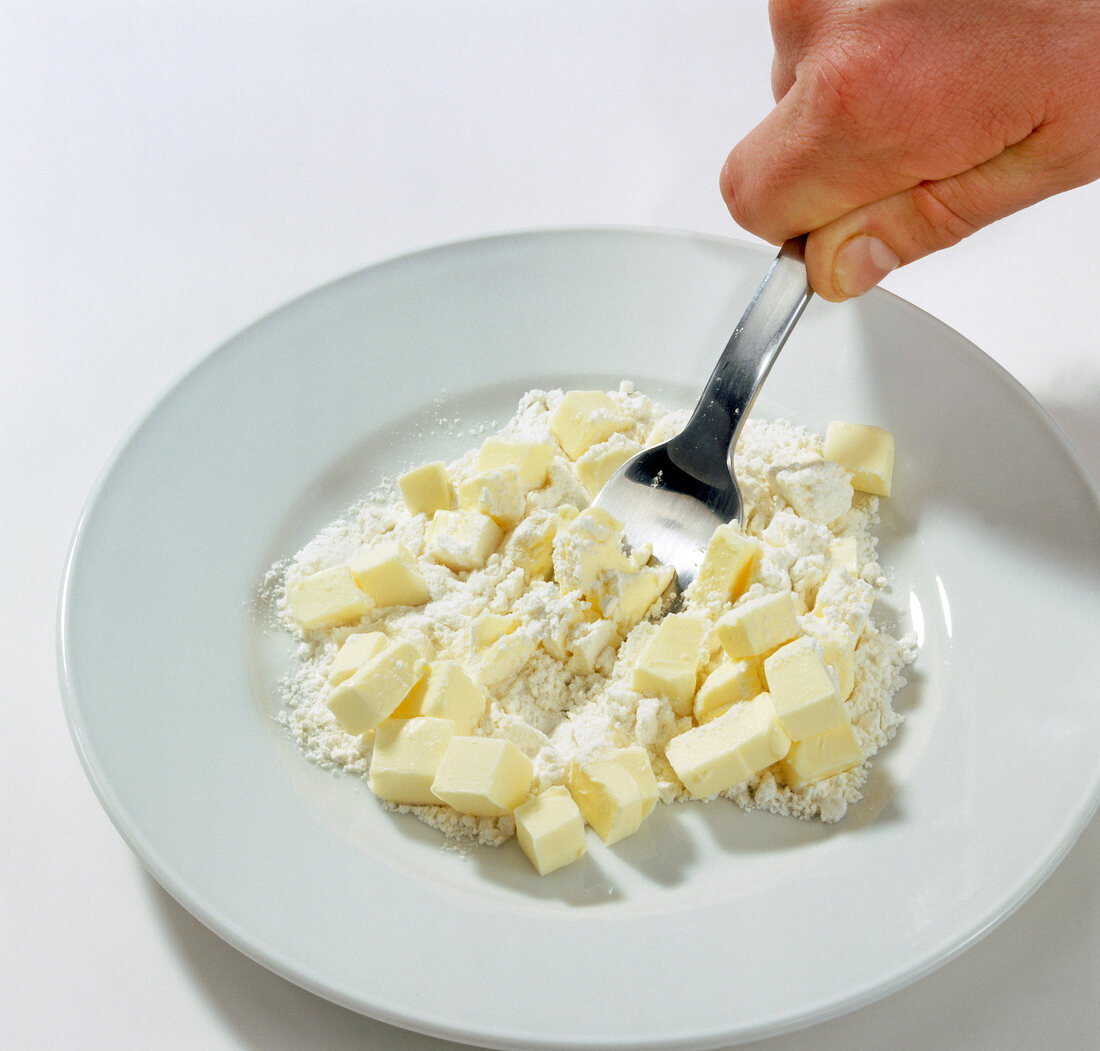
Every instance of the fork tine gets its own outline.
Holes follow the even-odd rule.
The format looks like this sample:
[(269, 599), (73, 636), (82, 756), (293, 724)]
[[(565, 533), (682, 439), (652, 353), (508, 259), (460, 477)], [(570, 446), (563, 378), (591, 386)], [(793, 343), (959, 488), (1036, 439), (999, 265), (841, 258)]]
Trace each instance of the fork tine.
[(729, 340), (688, 423), (678, 435), (633, 457), (607, 482), (594, 501), (623, 523), (626, 540), (631, 547), (649, 545), (658, 561), (675, 567), (680, 588), (686, 588), (696, 575), (711, 536), (719, 524), (741, 519), (741, 498), (733, 472), (732, 451), (740, 429), (771, 366), (812, 295), (806, 276), (803, 237), (785, 242)]

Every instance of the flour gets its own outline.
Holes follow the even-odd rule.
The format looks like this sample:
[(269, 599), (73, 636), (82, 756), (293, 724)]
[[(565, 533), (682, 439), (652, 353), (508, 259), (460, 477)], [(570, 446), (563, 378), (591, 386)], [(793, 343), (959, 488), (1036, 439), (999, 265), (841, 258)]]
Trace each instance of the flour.
[[(473, 672), (485, 668), (483, 640), (490, 631), (506, 630), (521, 666), (495, 682), (486, 670), (479, 677), (489, 702), (475, 733), (506, 738), (533, 761), (535, 793), (564, 783), (571, 762), (617, 747), (641, 744), (649, 755), (664, 803), (690, 798), (663, 754), (670, 739), (694, 726), (692, 715), (676, 715), (669, 700), (634, 691), (630, 671), (665, 611), (660, 600), (639, 623), (625, 627), (599, 615), (572, 578), (576, 554), (555, 540), (551, 578), (531, 580), (521, 562), (549, 521), (585, 508), (591, 499), (576, 465), (562, 453), (551, 460), (545, 485), (526, 494), (526, 515), (481, 568), (457, 573), (426, 556), (427, 515), (409, 513), (393, 480), (387, 480), (345, 516), (325, 529), (276, 572), (282, 585), (278, 607), (283, 623), (300, 641), (293, 670), (284, 683), (285, 706), (279, 717), (310, 761), (364, 779), (369, 774), (373, 732), (357, 738), (345, 732), (327, 708), (328, 672), (340, 644), (353, 632), (380, 631), (393, 640), (412, 643), (428, 660), (451, 658)], [(763, 550), (741, 602), (770, 592), (791, 590), (802, 633), (823, 643), (840, 635), (855, 641), (854, 685), (846, 703), (866, 761), (852, 770), (792, 789), (771, 768), (725, 794), (741, 807), (833, 823), (860, 797), (871, 757), (892, 739), (901, 720), (891, 703), (916, 648), (912, 636), (896, 639), (870, 619), (875, 595), (886, 583), (876, 552), (877, 498), (853, 491), (848, 471), (822, 459), (823, 439), (787, 422), (749, 419), (744, 427), (734, 460), (746, 507), (744, 531)], [(327, 567), (341, 564), (367, 544), (396, 539), (414, 557), (432, 598), (418, 607), (372, 607), (358, 623), (323, 631), (303, 632), (289, 613), (284, 586)], [(674, 435), (687, 414), (667, 411), (625, 382), (610, 397), (630, 422), (605, 443), (624, 452)], [(472, 818), (444, 806), (387, 807), (412, 812), (447, 835), (495, 845), (513, 835), (513, 818)], [(556, 443), (549, 421), (564, 392), (531, 391), (498, 434), (513, 440)], [(455, 489), (478, 472), (476, 447), (446, 467)], [(709, 636), (699, 681), (724, 658), (717, 642)], [(688, 593), (686, 609), (714, 619), (723, 611)]]

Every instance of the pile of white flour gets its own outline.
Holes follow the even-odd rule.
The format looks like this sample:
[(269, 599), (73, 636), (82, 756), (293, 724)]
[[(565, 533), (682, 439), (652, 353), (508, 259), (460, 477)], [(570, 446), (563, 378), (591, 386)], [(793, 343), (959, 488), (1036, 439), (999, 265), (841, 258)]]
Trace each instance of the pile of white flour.
[[(607, 647), (588, 673), (558, 658), (562, 634), (577, 621), (575, 606), (552, 579), (528, 581), (502, 547), (483, 568), (458, 574), (424, 556), (427, 516), (410, 514), (391, 480), (273, 571), (280, 619), (300, 643), (293, 671), (284, 682), (285, 705), (280, 717), (306, 757), (319, 765), (367, 778), (374, 733), (355, 738), (343, 730), (326, 706), (329, 665), (344, 639), (353, 632), (383, 631), (390, 639), (411, 642), (429, 661), (447, 657), (472, 667), (471, 623), (482, 613), (514, 614), (519, 628), (539, 644), (514, 678), (484, 687), (490, 702), (477, 732), (509, 739), (534, 761), (534, 792), (563, 783), (571, 760), (610, 748), (640, 744), (648, 751), (663, 802), (690, 799), (664, 756), (668, 740), (694, 726), (692, 715), (676, 716), (669, 700), (640, 694), (632, 688), (631, 666), (664, 613), (659, 602), (617, 648)], [(916, 651), (912, 636), (896, 639), (870, 619), (875, 594), (886, 584), (876, 553), (877, 497), (852, 492), (843, 470), (822, 461), (823, 439), (789, 423), (747, 420), (734, 459), (746, 506), (744, 530), (763, 550), (745, 595), (792, 589), (803, 634), (819, 636), (842, 626), (856, 637), (854, 688), (846, 703), (866, 761), (849, 771), (792, 789), (770, 769), (726, 794), (741, 807), (834, 823), (860, 798), (870, 758), (892, 739), (901, 720), (891, 702)], [(381, 538), (399, 541), (415, 558), (432, 596), (427, 605), (371, 609), (359, 624), (304, 633), (287, 612), (285, 584), (348, 559), (354, 552)], [(626, 383), (610, 395), (633, 421), (620, 439), (648, 445), (675, 434), (685, 422), (686, 412), (668, 412)], [(443, 806), (401, 807), (449, 834), (498, 844), (514, 832), (513, 818), (470, 818)], [(591, 502), (573, 463), (563, 454), (552, 459), (546, 486), (528, 494), (527, 513), (569, 505), (582, 509)], [(530, 391), (499, 435), (523, 441), (555, 442), (548, 421), (564, 392)], [(446, 467), (455, 488), (476, 473), (477, 448)], [(720, 663), (722, 652), (716, 641), (699, 680)], [(716, 619), (722, 610), (693, 609)]]

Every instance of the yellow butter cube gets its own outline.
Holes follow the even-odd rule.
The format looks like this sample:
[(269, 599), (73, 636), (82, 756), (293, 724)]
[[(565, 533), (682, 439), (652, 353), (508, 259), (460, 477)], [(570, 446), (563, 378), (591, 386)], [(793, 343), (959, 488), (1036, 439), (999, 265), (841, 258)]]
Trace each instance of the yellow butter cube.
[(639, 744), (571, 764), (568, 773), (569, 789), (584, 818), (606, 844), (613, 844), (634, 833), (656, 805), (658, 794), (656, 781), (646, 750)]
[(367, 611), (370, 604), (346, 566), (334, 566), (295, 580), (287, 586), (287, 599), (293, 619), (305, 630), (336, 627), (357, 622)]
[(557, 450), (555, 446), (546, 442), (529, 442), (494, 437), (486, 440), (479, 451), (477, 464), (479, 471), (486, 472), (512, 466), (517, 470), (519, 485), (524, 492), (541, 488), (546, 484), (549, 465)]
[(736, 524), (732, 523), (718, 526), (709, 542), (697, 575), (690, 588), (691, 597), (709, 606), (722, 606), (737, 599), (744, 591), (761, 554), (761, 549), (756, 543), (746, 538)]
[(607, 440), (591, 447), (576, 460), (577, 471), (583, 485), (590, 496), (596, 496), (613, 474), (628, 460), (642, 450), (643, 445), (618, 433)]
[(393, 643), (365, 663), (352, 675), (334, 687), (327, 700), (327, 706), (340, 724), (350, 734), (361, 735), (374, 728), (390, 716), (427, 672), (427, 663), (410, 643)]
[(839, 537), (828, 543), (826, 552), (830, 563), (836, 566), (842, 566), (855, 578), (859, 573), (858, 550), (858, 545), (855, 537)]
[(523, 803), (515, 810), (516, 834), (519, 846), (540, 875), (546, 875), (579, 859), (586, 852), (585, 825), (579, 809), (566, 787), (558, 785), (550, 788)]
[(549, 579), (553, 569), (553, 542), (559, 527), (577, 515), (577, 509), (568, 504), (558, 510), (536, 509), (527, 514), (505, 541), (504, 554), (523, 569), (528, 580)]
[(568, 663), (569, 670), (582, 674), (589, 674), (593, 671), (601, 656), (608, 647), (617, 647), (620, 641), (620, 637), (614, 622), (606, 619), (599, 619), (575, 630), (567, 639)]
[(555, 579), (563, 593), (577, 590), (596, 607), (599, 615), (614, 621), (619, 632), (624, 636), (649, 610), (671, 582), (675, 570), (667, 566), (641, 567), (624, 553), (622, 524), (602, 508), (588, 507), (567, 524), (558, 528), (553, 544), (552, 562)]
[(550, 429), (567, 455), (575, 461), (590, 447), (606, 440), (614, 433), (628, 429), (631, 424), (630, 418), (607, 393), (600, 391), (568, 391), (550, 417)]
[(358, 586), (378, 607), (399, 606), (418, 606), (430, 601), (430, 591), (410, 552), (400, 543), (388, 541), (373, 546), (358, 553), (349, 560), (348, 567)]
[(837, 688), (813, 641), (807, 637), (801, 637), (781, 647), (763, 661), (765, 679), (780, 721), (792, 739), (797, 741), (823, 732), (848, 721), (848, 715)]
[(417, 805), (437, 805), (441, 802), (430, 789), (447, 746), (456, 731), (455, 723), (447, 718), (422, 717), (410, 719), (390, 719), (379, 725), (376, 731), (370, 766), (370, 785), (375, 794), (382, 799), (398, 804)]
[(838, 463), (852, 472), (852, 486), (859, 491), (885, 497), (890, 496), (895, 452), (894, 438), (889, 431), (875, 426), (836, 421), (829, 423), (825, 437), (824, 454), (827, 460)]
[(473, 649), (482, 649), (489, 646), (502, 636), (509, 633), (517, 627), (517, 617), (513, 614), (496, 614), (485, 611), (477, 616), (470, 625), (470, 642)]
[(736, 714), (735, 724), (740, 740), (738, 747), (741, 755), (752, 774), (756, 774), (787, 754), (791, 743), (790, 737), (780, 722), (771, 695), (763, 693), (739, 708)]
[(734, 704), (753, 699), (765, 690), (759, 663), (754, 660), (741, 659), (724, 662), (708, 676), (697, 692), (693, 707), (693, 713), (697, 722), (701, 724), (709, 721), (726, 711)]
[(790, 738), (778, 721), (770, 696), (764, 692), (753, 700), (737, 706), (703, 725), (694, 728), (673, 738), (666, 747), (666, 757), (686, 789), (697, 798), (708, 798), (742, 783), (786, 755), (790, 747)]
[(853, 692), (855, 677), (855, 637), (852, 632), (847, 631), (828, 634), (820, 639), (825, 663), (832, 668), (837, 678), (840, 700), (846, 700)]
[(667, 615), (660, 623), (638, 657), (633, 670), (632, 683), (635, 691), (652, 696), (658, 695), (668, 697), (676, 714), (683, 715), (690, 711), (697, 686), (698, 670), (704, 657), (703, 642), (709, 630), (709, 623), (697, 615), (678, 613)]
[(839, 774), (860, 764), (864, 757), (851, 725), (847, 722), (824, 732), (793, 743), (786, 757), (780, 761), (779, 768), (788, 785), (796, 789), (807, 782), (821, 779)]
[(732, 658), (744, 658), (765, 654), (798, 634), (795, 606), (790, 592), (778, 592), (763, 595), (743, 602), (721, 617), (716, 624), (717, 635), (726, 654)]
[(629, 571), (612, 570), (604, 574), (595, 590), (594, 598), (598, 608), (604, 617), (613, 621), (618, 631), (624, 638), (649, 612), (671, 583), (676, 571), (671, 567), (658, 565)]
[(435, 796), (461, 813), (486, 817), (508, 815), (527, 798), (533, 774), (533, 763), (511, 742), (495, 738), (455, 735), (449, 742), (441, 760), (431, 789)]
[(497, 548), (503, 536), (501, 528), (487, 515), (476, 512), (454, 511), (437, 511), (425, 539), (427, 553), (430, 558), (457, 573), (466, 572), (484, 567), (489, 557)]
[(437, 460), (405, 473), (398, 478), (398, 485), (407, 508), (413, 514), (424, 513), (430, 518), (437, 510), (447, 510), (451, 508), (453, 497), (452, 488), (443, 463)]
[(511, 678), (521, 670), (537, 649), (537, 642), (529, 635), (523, 632), (513, 632), (499, 638), (484, 652), (477, 665), (477, 676), (484, 685), (491, 686)]
[(697, 798), (710, 798), (750, 779), (752, 773), (738, 750), (730, 722), (735, 713), (727, 712), (711, 721), (680, 734), (670, 740), (665, 751), (666, 758), (687, 791)]
[(458, 491), (460, 507), (465, 510), (476, 511), (489, 516), (501, 527), (508, 528), (514, 525), (523, 517), (526, 505), (524, 494), (520, 487), (518, 469), (510, 466), (474, 475), (461, 483)]
[(592, 506), (585, 509), (567, 524), (559, 527), (554, 539), (552, 560), (555, 578), (562, 591), (580, 590), (587, 597), (592, 598), (598, 590), (601, 577), (611, 571), (634, 573), (638, 569), (626, 555), (623, 546), (623, 533), (622, 524), (602, 508)]
[(341, 646), (334, 657), (327, 676), (329, 684), (335, 685), (350, 677), (358, 668), (383, 650), (388, 644), (388, 638), (381, 632), (368, 632), (349, 635)]
[(487, 705), (487, 697), (456, 660), (443, 660), (431, 663), (427, 674), (393, 713), (393, 718), (413, 718), (419, 716), (442, 718), (454, 721), (457, 734), (468, 735), (481, 720)]

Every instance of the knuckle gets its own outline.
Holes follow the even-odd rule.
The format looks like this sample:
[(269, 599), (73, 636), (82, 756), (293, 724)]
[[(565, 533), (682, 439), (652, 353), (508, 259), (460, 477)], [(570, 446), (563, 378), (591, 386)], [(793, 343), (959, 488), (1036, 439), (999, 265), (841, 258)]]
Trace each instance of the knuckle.
[(814, 110), (813, 119), (842, 133), (850, 140), (874, 142), (890, 141), (891, 148), (906, 141), (905, 115), (923, 109), (919, 78), (914, 80), (904, 57), (911, 42), (884, 31), (871, 38), (857, 26), (840, 27), (803, 62), (800, 74), (811, 79), (811, 90), (806, 94)]
[(759, 202), (755, 199), (751, 189), (751, 183), (741, 162), (737, 150), (733, 150), (722, 169), (720, 183), (722, 195), (731, 216), (739, 226), (754, 233), (761, 234), (761, 218), (759, 212)]
[(744, 230), (770, 243), (778, 245), (796, 232), (785, 225), (783, 216), (767, 209), (763, 201), (745, 192), (726, 193), (727, 206), (733, 220)]
[(957, 243), (975, 232), (983, 226), (973, 202), (967, 201), (956, 184), (951, 185), (941, 182), (923, 182), (914, 187), (911, 197), (916, 217), (923, 227), (916, 232), (918, 242), (932, 248), (948, 247)]
[(816, 109), (819, 119), (832, 123), (858, 126), (865, 120), (875, 95), (874, 86), (880, 80), (876, 57), (840, 38), (816, 56), (812, 69), (805, 71), (812, 79), (812, 88), (809, 97)]

